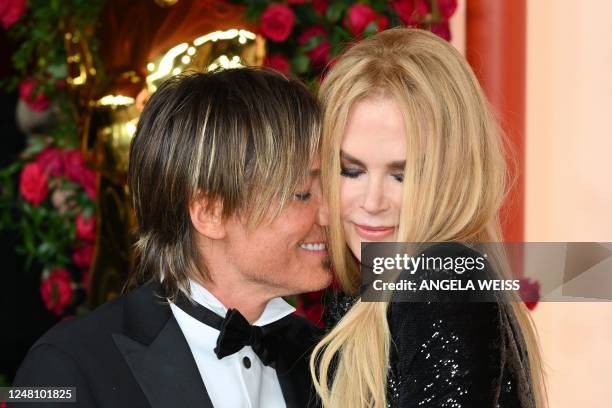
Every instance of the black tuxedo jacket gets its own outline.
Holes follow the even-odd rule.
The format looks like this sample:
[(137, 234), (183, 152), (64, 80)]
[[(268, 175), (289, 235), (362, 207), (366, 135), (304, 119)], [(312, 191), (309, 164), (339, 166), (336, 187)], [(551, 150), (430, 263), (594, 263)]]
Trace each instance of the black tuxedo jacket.
[[(105, 304), (85, 316), (63, 321), (49, 331), (32, 346), (17, 374), (13, 386), (76, 386), (77, 403), (67, 404), (73, 407), (97, 407), (128, 408), (143, 407), (160, 408), (164, 407), (205, 408), (213, 407), (186, 340), (165, 299), (159, 295), (161, 288), (158, 283), (151, 281), (134, 291)], [(275, 367), (287, 407), (310, 407), (318, 405), (308, 370), (308, 358), (315, 343), (322, 334), (320, 330), (301, 317), (290, 315), (294, 320), (285, 345), (279, 349)], [(67, 407), (66, 403), (17, 403), (15, 407)]]

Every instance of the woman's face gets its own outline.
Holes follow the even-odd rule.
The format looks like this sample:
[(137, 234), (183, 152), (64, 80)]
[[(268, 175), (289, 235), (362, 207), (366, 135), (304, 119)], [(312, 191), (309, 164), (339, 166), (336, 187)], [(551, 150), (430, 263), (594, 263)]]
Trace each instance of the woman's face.
[(361, 260), (361, 242), (393, 242), (398, 228), (403, 191), (404, 170), (406, 157), (406, 133), (402, 114), (398, 105), (392, 98), (378, 97), (359, 101), (352, 106), (341, 145), (341, 186), (340, 195), (341, 215), (347, 244), (357, 259)]

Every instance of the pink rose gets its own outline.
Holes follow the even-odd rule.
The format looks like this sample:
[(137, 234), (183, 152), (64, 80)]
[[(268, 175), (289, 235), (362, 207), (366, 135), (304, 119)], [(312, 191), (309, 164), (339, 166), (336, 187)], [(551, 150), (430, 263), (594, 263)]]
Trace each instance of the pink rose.
[(75, 265), (81, 269), (85, 269), (89, 268), (93, 258), (93, 248), (94, 250), (93, 244), (89, 243), (85, 243), (85, 244), (77, 248), (73, 254), (72, 259)]
[(329, 6), (329, 0), (312, 0), (312, 4), (313, 8), (317, 14), (321, 16), (325, 15)]
[(301, 45), (305, 45), (314, 37), (320, 36), (324, 39), (313, 49), (307, 53), (314, 67), (319, 67), (326, 64), (329, 58), (330, 50), (330, 43), (327, 39), (327, 34), (323, 27), (317, 26), (307, 28), (299, 37), (297, 42)]
[(346, 15), (344, 22), (345, 27), (348, 29), (353, 36), (360, 36), (372, 21), (377, 24), (377, 31), (382, 31), (388, 26), (388, 19), (384, 16), (377, 14), (376, 11), (366, 4), (358, 3), (350, 7)]
[(48, 192), (48, 188), (47, 175), (38, 163), (30, 163), (25, 165), (20, 176), (20, 193), (25, 199), (27, 201), (35, 207), (41, 204), (45, 199)]
[(289, 62), (283, 55), (279, 54), (273, 54), (271, 55), (267, 55), (264, 62), (265, 66), (287, 75), (289, 74), (290, 70), (290, 66)]
[(425, 0), (395, 0), (391, 2), (391, 7), (396, 11), (402, 22), (408, 26), (413, 26), (417, 24), (429, 11), (428, 5)]
[(53, 147), (47, 147), (37, 155), (36, 161), (49, 175), (53, 177), (57, 177), (61, 175), (64, 170), (63, 157), (63, 153), (60, 149)]
[(40, 112), (44, 111), (49, 108), (50, 104), (50, 100), (41, 92), (37, 92), (34, 96), (33, 93), (36, 88), (37, 84), (35, 79), (29, 77), (29, 79), (22, 81), (19, 87), (20, 91), (20, 97), (26, 104), (29, 108), (35, 111)]
[(451, 39), (451, 34), (449, 24), (448, 22), (440, 22), (442, 23), (437, 23), (431, 24), (431, 29), (430, 27), (431, 32), (448, 41), (452, 40)]
[(278, 42), (285, 41), (289, 36), (295, 23), (295, 16), (293, 10), (286, 5), (275, 3), (274, 4), (270, 4), (261, 16), (261, 24), (260, 29), (263, 35), (273, 41)]
[(68, 210), (74, 207), (76, 203), (73, 202), (72, 199), (74, 195), (74, 191), (70, 189), (55, 188), (51, 195), (51, 202), (53, 206), (57, 209), (60, 214), (64, 214)]
[(66, 270), (62, 268), (55, 268), (49, 272), (46, 278), (42, 279), (40, 290), (41, 295), (47, 309), (59, 316), (71, 302), (73, 293), (70, 276)]
[(457, 0), (437, 0), (438, 7), (441, 15), (444, 20), (448, 20), (455, 12), (457, 8)]
[(91, 241), (95, 239), (96, 225), (96, 220), (93, 214), (87, 218), (81, 213), (76, 215), (76, 238), (87, 241)]
[(519, 295), (529, 310), (533, 310), (537, 305), (539, 301), (540, 297), (540, 284), (538, 281), (527, 278), (520, 278), (519, 283), (520, 287), (519, 290)]
[(7, 29), (13, 25), (17, 21), (18, 21), (25, 11), (26, 7), (27, 0), (0, 0), (0, 22), (5, 29)]

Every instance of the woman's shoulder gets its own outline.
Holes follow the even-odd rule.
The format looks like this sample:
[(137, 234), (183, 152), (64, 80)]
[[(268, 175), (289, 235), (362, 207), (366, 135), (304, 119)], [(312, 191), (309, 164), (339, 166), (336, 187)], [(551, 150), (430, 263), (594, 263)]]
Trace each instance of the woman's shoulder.
[(391, 369), (390, 377), (399, 384), (398, 389), (399, 406), (405, 406), (409, 402), (415, 406), (422, 402), (427, 406), (444, 406), (444, 402), (456, 401), (461, 406), (490, 406), (490, 402), (496, 400), (501, 383), (504, 369), (504, 358), (505, 340), (498, 304), (492, 303), (391, 303), (389, 309), (388, 318), (392, 342), (390, 359)]

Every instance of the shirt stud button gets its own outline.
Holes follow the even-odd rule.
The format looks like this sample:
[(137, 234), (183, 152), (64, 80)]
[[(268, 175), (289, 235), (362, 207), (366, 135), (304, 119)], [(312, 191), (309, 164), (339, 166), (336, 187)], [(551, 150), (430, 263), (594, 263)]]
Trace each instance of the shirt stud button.
[(251, 366), (251, 359), (250, 361), (249, 357), (244, 357), (243, 360), (243, 364), (246, 369), (249, 369)]

